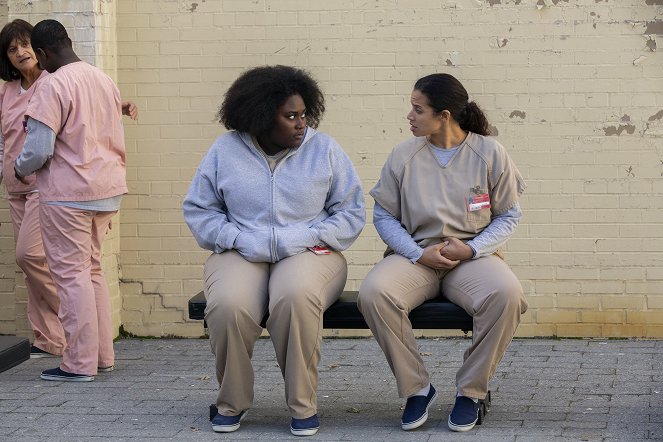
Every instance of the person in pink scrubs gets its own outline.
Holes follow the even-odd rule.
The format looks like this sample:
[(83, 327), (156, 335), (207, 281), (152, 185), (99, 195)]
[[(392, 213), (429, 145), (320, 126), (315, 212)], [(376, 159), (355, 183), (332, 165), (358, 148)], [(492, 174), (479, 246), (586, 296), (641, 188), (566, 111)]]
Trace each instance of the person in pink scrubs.
[(31, 35), (31, 43), (40, 67), (51, 73), (41, 80), (25, 111), (27, 133), (24, 147), (14, 164), (14, 176), (20, 181), (35, 172), (39, 199), (39, 215), (45, 254), (60, 301), (59, 316), (66, 340), (62, 362), (59, 367), (43, 371), (40, 378), (47, 380), (85, 382), (94, 380), (96, 373), (114, 370), (113, 336), (110, 301), (106, 282), (101, 266), (101, 248), (112, 219), (119, 209), (122, 195), (127, 193), (124, 137), (121, 119), (123, 111), (134, 119), (138, 115), (133, 103), (122, 104), (118, 90), (112, 79), (98, 69), (80, 60), (73, 49), (65, 28), (56, 20), (43, 20), (35, 26)]
[(39, 196), (34, 175), (27, 176), (24, 183), (14, 177), (14, 163), (23, 146), (25, 139), (25, 133), (23, 125), (25, 109), (37, 86), (37, 81), (49, 74), (40, 68), (30, 42), (30, 36), (33, 26), (20, 18), (5, 25), (0, 33), (0, 76), (5, 82), (0, 88), (0, 176), (7, 190), (10, 213), (14, 230), (16, 249), (16, 262), (24, 273), (27, 292), (27, 317), (34, 334), (34, 340), (31, 349), (31, 358), (50, 357), (60, 356), (65, 346), (65, 336), (58, 317), (59, 299), (49, 271), (44, 252), (39, 221)]

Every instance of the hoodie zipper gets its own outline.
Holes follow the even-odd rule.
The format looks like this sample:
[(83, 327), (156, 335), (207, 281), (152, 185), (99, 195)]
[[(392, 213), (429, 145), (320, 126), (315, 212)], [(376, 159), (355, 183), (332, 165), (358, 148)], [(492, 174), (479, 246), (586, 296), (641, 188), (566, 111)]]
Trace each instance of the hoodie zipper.
[(275, 222), (274, 215), (275, 215), (274, 198), (275, 189), (274, 172), (270, 169), (268, 164), (268, 168), (270, 171), (270, 212), (271, 246), (270, 258), (271, 258), (273, 263), (278, 261), (278, 257), (276, 243), (277, 239), (276, 238)]
[(271, 206), (270, 215), (270, 226), (272, 238), (271, 243), (271, 254), (272, 262), (278, 262), (279, 260), (277, 243), (278, 243), (275, 226), (275, 205), (274, 201), (275, 189), (275, 174), (278, 168), (285, 162), (287, 158), (293, 155), (297, 152), (297, 148), (287, 153), (276, 165), (273, 171), (272, 171), (266, 158), (263, 158), (267, 164), (268, 171), (270, 169), (270, 202)]
[[(290, 156), (294, 155), (298, 150), (306, 141), (306, 132), (305, 134), (305, 138), (300, 146), (296, 149), (290, 152), (284, 157), (279, 162), (274, 169), (274, 171), (272, 171), (266, 158), (259, 151), (254, 153), (261, 157), (270, 174), (270, 229), (271, 233), (270, 246), (270, 259), (273, 264), (279, 260), (277, 250), (277, 241), (275, 225), (275, 207), (274, 203), (275, 185), (275, 172), (284, 161)], [(259, 148), (256, 146), (248, 146), (255, 151)], [(252, 140), (250, 144), (253, 144)]]

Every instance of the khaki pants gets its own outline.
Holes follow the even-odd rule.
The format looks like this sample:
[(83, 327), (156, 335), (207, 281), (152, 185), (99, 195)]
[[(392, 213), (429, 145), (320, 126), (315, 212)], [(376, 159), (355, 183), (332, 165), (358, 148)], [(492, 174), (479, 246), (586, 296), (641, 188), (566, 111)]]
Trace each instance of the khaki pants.
[(59, 318), (63, 328), (67, 344), (63, 353), (62, 370), (73, 373), (87, 375), (97, 375), (97, 368), (114, 365), (113, 335), (111, 306), (107, 283), (101, 265), (103, 241), (109, 229), (112, 216), (116, 213), (84, 210), (61, 206), (40, 204), (40, 218), (45, 254), (60, 300)]
[(28, 297), (27, 308), (27, 316), (35, 337), (33, 345), (51, 354), (61, 355), (66, 344), (63, 328), (58, 318), (58, 314), (60, 301), (47, 264), (42, 239), (39, 217), (39, 196), (38, 192), (23, 194), (10, 194), (8, 200), (14, 231), (16, 246), (16, 262), (24, 273)]
[(487, 395), (488, 383), (514, 335), (522, 314), (528, 309), (521, 285), (514, 274), (503, 260), (494, 255), (464, 262), (451, 270), (438, 271), (394, 254), (380, 261), (369, 273), (360, 287), (358, 305), (382, 350), (396, 379), (399, 395), (403, 397), (411, 396), (429, 383), (430, 379), (418, 350), (411, 324), (408, 317), (409, 312), (427, 300), (438, 296), (440, 285), (445, 296), (472, 316), (474, 320), (472, 344), (465, 352), (463, 364), (457, 373), (456, 380), (457, 389), (461, 395), (482, 399)]
[(342, 254), (335, 252), (329, 255), (316, 255), (308, 251), (285, 259), (274, 264), (248, 262), (237, 252), (233, 250), (218, 254), (212, 254), (206, 262), (204, 274), (205, 293), (207, 301), (205, 319), (208, 324), (211, 348), (216, 357), (217, 378), (220, 388), (216, 404), (221, 415), (235, 415), (252, 406), (254, 377), (251, 359), (255, 342), (262, 332), (261, 322), (268, 311), (269, 317), (266, 326), (274, 345), (277, 360), (285, 382), (285, 393), (287, 405), (293, 417), (300, 419), (309, 417), (317, 413), (317, 392), (323, 312), (340, 297), (347, 278), (347, 264)]

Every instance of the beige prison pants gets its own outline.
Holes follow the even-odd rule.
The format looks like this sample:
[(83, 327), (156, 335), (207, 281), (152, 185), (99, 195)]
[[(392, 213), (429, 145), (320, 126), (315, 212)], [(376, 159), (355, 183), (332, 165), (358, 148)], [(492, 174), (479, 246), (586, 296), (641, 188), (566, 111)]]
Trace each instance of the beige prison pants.
[(464, 361), (456, 376), (457, 389), (461, 395), (482, 399), (487, 395), (489, 381), (506, 350), (527, 307), (521, 284), (505, 262), (495, 255), (463, 262), (451, 270), (435, 270), (418, 263), (414, 264), (406, 258), (393, 254), (380, 261), (367, 275), (359, 290), (358, 306), (386, 357), (389, 365), (395, 376), (400, 397), (411, 396), (429, 383), (430, 379), (418, 349), (408, 315), (410, 311), (424, 302), (439, 295), (440, 284), (445, 296), (472, 316), (474, 320), (472, 344), (464, 353)]
[(282, 260), (277, 263), (253, 263), (245, 260), (238, 252), (233, 250), (209, 256), (205, 266), (204, 280), (207, 303), (205, 317), (209, 330), (211, 348), (216, 357), (216, 374), (220, 388), (216, 403), (221, 415), (236, 415), (252, 406), (254, 377), (251, 361), (254, 345), (262, 331), (261, 322), (268, 311), (269, 316), (266, 326), (274, 346), (277, 360), (284, 378), (286, 402), (292, 416), (299, 419), (307, 418), (317, 413), (317, 386), (324, 311), (340, 297), (347, 278), (347, 264), (342, 254), (335, 252), (329, 255), (316, 255), (308, 251)]

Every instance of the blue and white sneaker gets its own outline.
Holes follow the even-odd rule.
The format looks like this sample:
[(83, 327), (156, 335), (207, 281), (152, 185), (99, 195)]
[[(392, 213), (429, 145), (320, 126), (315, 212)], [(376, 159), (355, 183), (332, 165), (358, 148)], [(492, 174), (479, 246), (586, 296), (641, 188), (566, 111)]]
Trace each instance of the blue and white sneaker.
[(291, 420), (290, 430), (293, 435), (298, 436), (310, 436), (314, 435), (318, 432), (320, 424), (318, 418), (316, 414), (308, 418), (298, 419), (293, 417)]
[(429, 408), (437, 398), (437, 392), (431, 383), (428, 395), (424, 396), (412, 396), (408, 398), (405, 407), (402, 417), (402, 429), (407, 431), (408, 430), (416, 429), (425, 423), (428, 417), (428, 410)]
[(45, 370), (41, 373), (40, 378), (44, 380), (55, 381), (82, 382), (89, 382), (94, 380), (94, 376), (88, 375), (70, 373), (60, 369), (59, 367), (53, 369)]
[(33, 345), (30, 350), (30, 359), (41, 358), (50, 358), (61, 357), (61, 356), (54, 354), (52, 354)]
[(227, 433), (237, 431), (240, 427), (240, 422), (247, 414), (248, 410), (246, 410), (235, 416), (225, 416), (218, 414), (212, 419), (212, 428), (214, 432)]
[(479, 415), (480, 404), (472, 399), (464, 396), (457, 396), (454, 406), (448, 420), (448, 426), (452, 431), (463, 432), (471, 430), (477, 423)]

